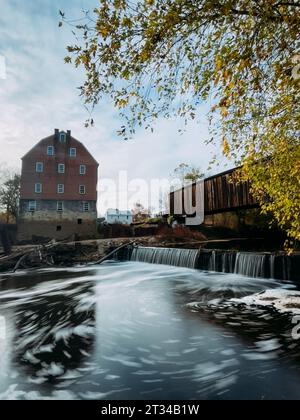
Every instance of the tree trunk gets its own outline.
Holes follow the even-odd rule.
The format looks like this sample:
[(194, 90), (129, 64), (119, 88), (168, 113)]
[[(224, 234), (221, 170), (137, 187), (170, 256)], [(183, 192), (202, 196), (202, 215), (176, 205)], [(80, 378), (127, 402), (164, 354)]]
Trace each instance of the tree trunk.
[(1, 229), (0, 230), (0, 240), (1, 240), (4, 251), (5, 254), (8, 255), (11, 253), (11, 245), (9, 237), (7, 230), (4, 225), (4, 227)]

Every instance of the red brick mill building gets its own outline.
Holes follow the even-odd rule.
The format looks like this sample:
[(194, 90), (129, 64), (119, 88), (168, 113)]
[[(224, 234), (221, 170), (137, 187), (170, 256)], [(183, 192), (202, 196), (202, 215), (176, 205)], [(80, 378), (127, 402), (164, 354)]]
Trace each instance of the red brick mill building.
[(88, 151), (84, 145), (72, 136), (70, 131), (65, 132), (55, 129), (54, 134), (43, 139), (32, 148), (22, 159), (20, 208), (18, 228), (18, 237), (19, 241), (58, 239), (86, 238), (94, 236), (96, 232), (97, 208), (97, 193), (98, 163)]

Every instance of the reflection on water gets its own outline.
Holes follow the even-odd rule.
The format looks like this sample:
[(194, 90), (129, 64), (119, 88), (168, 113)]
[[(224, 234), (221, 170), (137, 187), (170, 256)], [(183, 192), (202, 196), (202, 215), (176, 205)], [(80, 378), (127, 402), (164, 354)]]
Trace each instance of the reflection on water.
[(249, 278), (231, 274), (208, 273), (195, 270), (130, 262), (110, 263), (101, 266), (82, 269), (28, 271), (0, 277), (0, 315), (6, 319), (6, 336), (0, 339), (0, 399), (14, 398), (21, 399), (49, 398), (72, 399), (212, 399), (249, 398), (254, 399), (300, 398), (300, 354), (299, 343), (291, 339), (292, 326), (290, 316), (273, 313), (266, 309), (250, 310), (230, 304), (228, 299), (247, 295), (279, 286), (275, 281)]

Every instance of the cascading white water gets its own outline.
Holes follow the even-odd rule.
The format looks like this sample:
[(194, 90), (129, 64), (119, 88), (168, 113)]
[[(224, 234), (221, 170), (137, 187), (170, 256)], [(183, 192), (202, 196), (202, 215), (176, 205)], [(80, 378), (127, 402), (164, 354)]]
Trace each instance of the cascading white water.
[(275, 260), (276, 256), (275, 255), (271, 255), (270, 258), (270, 278), (275, 279)]
[(260, 278), (267, 278), (287, 280), (291, 279), (291, 262), (286, 256), (267, 254), (259, 254), (248, 252), (242, 252), (215, 250), (178, 249), (174, 248), (138, 247), (133, 249), (130, 257), (131, 261), (169, 265), (190, 268), (197, 268), (201, 270), (208, 271), (228, 273), (233, 273), (249, 277)]
[(265, 277), (266, 267), (266, 261), (267, 255), (262, 254), (242, 253), (237, 253), (235, 265), (234, 273), (239, 274), (245, 275), (245, 276), (258, 278), (259, 277)]
[(208, 270), (211, 271), (217, 271), (216, 256), (216, 251), (212, 251), (211, 257), (210, 258)]
[(290, 277), (290, 273), (289, 275), (291, 268), (290, 263), (291, 261), (285, 257), (283, 257), (282, 260), (283, 279), (286, 280), (288, 280)]
[(233, 273), (235, 269), (235, 265), (236, 253), (232, 252), (226, 252), (222, 254), (222, 272), (225, 273)]
[(195, 268), (197, 260), (198, 254), (198, 250), (192, 249), (159, 248), (151, 247), (138, 247), (133, 250), (131, 258), (131, 261), (143, 262), (157, 264), (162, 264), (190, 268)]

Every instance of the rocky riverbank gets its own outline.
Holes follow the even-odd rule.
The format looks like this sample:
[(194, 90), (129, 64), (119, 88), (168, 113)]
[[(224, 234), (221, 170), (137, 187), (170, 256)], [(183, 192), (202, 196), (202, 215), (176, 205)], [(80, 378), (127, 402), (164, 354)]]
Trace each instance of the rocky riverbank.
[(32, 245), (14, 246), (10, 255), (4, 255), (0, 256), (0, 272), (11, 271), (15, 271), (18, 269), (33, 268), (37, 268), (53, 266), (53, 267), (70, 266), (78, 264), (84, 264), (98, 261), (113, 249), (129, 241), (126, 239), (118, 239), (114, 240), (92, 240), (76, 242), (63, 242), (57, 243), (53, 242), (46, 245)]
[(45, 245), (30, 245), (14, 246), (11, 253), (8, 255), (0, 254), (0, 272), (13, 271), (20, 269), (33, 268), (71, 266), (78, 264), (84, 264), (96, 262), (103, 258), (115, 249), (125, 244), (133, 241), (137, 244), (144, 246), (171, 247), (194, 247), (198, 248), (202, 245), (199, 241), (188, 239), (165, 238), (158, 236), (150, 236), (152, 237), (128, 238), (102, 239), (73, 242), (51, 242)]
[[(123, 238), (90, 240), (73, 242), (58, 242), (52, 241), (45, 245), (26, 245), (13, 247), (11, 254), (5, 255), (0, 251), (0, 272), (13, 271), (29, 268), (56, 267), (66, 267), (80, 264), (95, 263), (102, 259), (116, 249), (125, 244), (134, 244), (146, 247), (186, 249), (201, 249), (201, 254), (198, 259), (197, 268), (204, 270), (224, 272), (235, 272), (236, 259), (239, 258), (239, 263), (245, 265), (242, 260), (246, 258), (251, 264), (243, 274), (253, 276), (251, 267), (257, 264), (256, 258), (263, 260), (263, 268), (260, 277), (283, 279), (287, 280), (291, 277), (285, 273), (289, 271), (294, 279), (299, 281), (300, 254), (296, 253), (292, 256), (287, 256), (283, 252), (271, 253), (262, 252), (248, 253), (243, 252), (243, 239), (231, 239), (208, 240), (204, 238), (191, 238), (174, 236), (158, 235), (135, 238)], [(125, 253), (123, 258), (127, 259)]]

